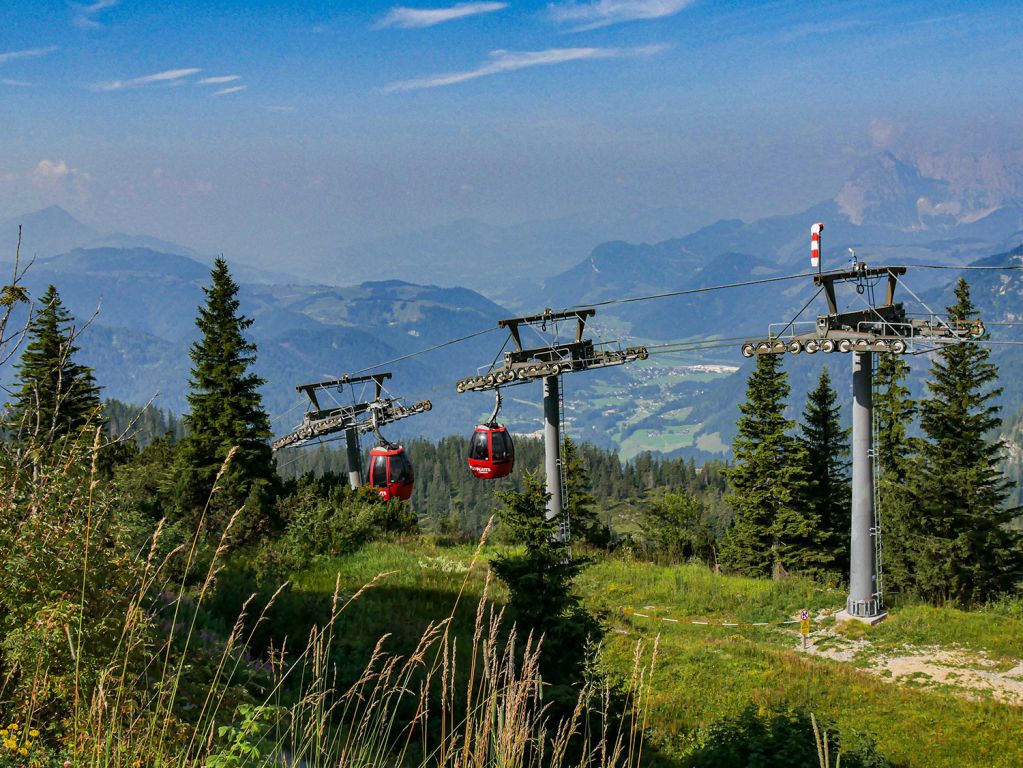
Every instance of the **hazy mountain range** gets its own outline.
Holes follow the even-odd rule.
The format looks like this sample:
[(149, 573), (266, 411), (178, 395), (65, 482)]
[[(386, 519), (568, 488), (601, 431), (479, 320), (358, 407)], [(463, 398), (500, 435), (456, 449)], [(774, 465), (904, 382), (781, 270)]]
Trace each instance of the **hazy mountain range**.
[[(467, 221), (373, 244), (360, 257), (367, 268), (347, 278), (335, 269), (334, 280), (359, 284), (344, 287), (245, 267), (228, 259), (259, 349), (258, 370), (267, 380), (263, 395), (278, 434), (297, 424), (303, 410), (294, 386), (351, 372), (490, 327), (521, 310), (532, 311), (809, 271), (809, 228), (816, 220), (825, 222), (823, 260), (825, 269), (846, 265), (849, 247), (869, 263), (946, 265), (1019, 263), (1023, 213), (1021, 166), (990, 157), (958, 162), (933, 156), (911, 159), (886, 153), (864, 159), (835, 197), (797, 214), (752, 221), (724, 220), (681, 236), (652, 243), (602, 242), (586, 254), (578, 244), (602, 228), (586, 228), (583, 219), (498, 228)], [(93, 366), (107, 396), (142, 404), (159, 391), (158, 406), (178, 412), (184, 411), (196, 309), (202, 302), (211, 259), (182, 246), (140, 235), (102, 234), (57, 206), (0, 222), (0, 244), (12, 255), (19, 223), (23, 226), (22, 258), (35, 257), (25, 282), (35, 297), (52, 281), (78, 320), (93, 318), (81, 339), (83, 361)], [(619, 445), (645, 430), (654, 431), (663, 414), (685, 412), (691, 444), (683, 452), (707, 453), (730, 440), (749, 365), (734, 346), (690, 356), (690, 362), (741, 366), (734, 375), (717, 374), (712, 387), (687, 374), (684, 362), (653, 357), (647, 368), (586, 374), (571, 382), (573, 427), (585, 438)], [(625, 335), (653, 343), (684, 338), (763, 336), (771, 323), (787, 322), (815, 294), (810, 278), (746, 288), (601, 307), (593, 327), (603, 335)], [(435, 400), (435, 412), (404, 424), (398, 432), (438, 436), (467, 429), (490, 409), (485, 395), (454, 395), (453, 381), (491, 363), (505, 338), (498, 331), (395, 364), (394, 394)], [(1019, 273), (971, 272), (968, 276), (987, 321), (1012, 322), (1023, 319), (1023, 277)], [(917, 269), (907, 275), (907, 286), (936, 309), (944, 309), (955, 270)], [(1005, 404), (1013, 411), (1020, 406), (1023, 368), (1017, 346), (994, 346), (1005, 380)], [(520, 388), (508, 404), (508, 418), (527, 430), (538, 418), (537, 398)], [(819, 373), (819, 363), (792, 360), (793, 402), (798, 404)], [(626, 419), (630, 399), (644, 397), (644, 418)], [(1001, 340), (1020, 339), (1017, 326), (991, 326)], [(828, 360), (841, 393), (843, 359)], [(591, 405), (612, 396), (600, 390), (618, 389), (619, 406)], [(806, 320), (822, 310), (819, 304), (807, 308)], [(329, 267), (313, 265), (312, 270), (328, 277)], [(407, 280), (378, 279), (398, 273)]]

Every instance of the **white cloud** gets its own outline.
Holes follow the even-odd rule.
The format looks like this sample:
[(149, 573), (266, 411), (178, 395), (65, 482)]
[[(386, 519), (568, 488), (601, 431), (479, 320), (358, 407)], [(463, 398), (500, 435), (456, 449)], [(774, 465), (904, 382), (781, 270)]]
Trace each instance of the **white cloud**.
[(295, 107), (286, 105), (273, 105), (265, 107), (266, 111), (277, 113), (290, 113), (295, 111)]
[(69, 166), (65, 160), (54, 160), (42, 159), (28, 175), (29, 183), (38, 188), (55, 189), (59, 188), (76, 192), (80, 194), (84, 193), (84, 185), (91, 181), (91, 177), (88, 173)]
[(36, 58), (45, 56), (57, 50), (57, 46), (44, 47), (0, 53), (0, 64), (4, 64), (10, 61), (26, 58)]
[(216, 91), (214, 95), (221, 96), (239, 92), (247, 89), (247, 86), (241, 85), (227, 88)]
[(228, 75), (224, 76), (216, 76), (203, 78), (197, 81), (197, 85), (209, 85), (222, 84), (239, 80), (241, 76), (235, 75)]
[(426, 9), (419, 9), (400, 6), (392, 8), (384, 18), (376, 24), (376, 28), (394, 27), (403, 28), (423, 28), (466, 17), (502, 10), (508, 7), (508, 3), (502, 2), (462, 2), (446, 8)]
[(94, 84), (91, 89), (98, 91), (116, 91), (147, 86), (157, 84), (179, 84), (183, 79), (201, 72), (200, 68), (184, 68), (182, 69), (169, 70), (141, 77), (124, 80), (118, 80)]
[(491, 52), (489, 61), (471, 70), (435, 75), (391, 83), (384, 88), (385, 92), (407, 91), (451, 85), (486, 76), (538, 66), (545, 66), (574, 61), (598, 59), (631, 58), (656, 55), (667, 49), (663, 44), (629, 48), (570, 48), (535, 51), (512, 52), (500, 50)]
[(630, 21), (655, 19), (675, 15), (694, 2), (696, 0), (598, 0), (588, 3), (569, 2), (549, 4), (548, 9), (553, 19), (558, 22), (577, 24), (576, 31), (582, 31)]
[(65, 161), (61, 160), (56, 162), (43, 159), (39, 162), (34, 172), (35, 176), (42, 179), (53, 178), (60, 179), (68, 176), (71, 172)]
[(28, 87), (32, 84), (26, 81), (10, 79), (0, 79), (0, 84), (7, 86), (16, 87)]
[(97, 0), (96, 2), (87, 5), (71, 3), (72, 8), (75, 10), (74, 23), (77, 27), (92, 29), (101, 27), (101, 24), (94, 17), (104, 10), (116, 6), (120, 0)]

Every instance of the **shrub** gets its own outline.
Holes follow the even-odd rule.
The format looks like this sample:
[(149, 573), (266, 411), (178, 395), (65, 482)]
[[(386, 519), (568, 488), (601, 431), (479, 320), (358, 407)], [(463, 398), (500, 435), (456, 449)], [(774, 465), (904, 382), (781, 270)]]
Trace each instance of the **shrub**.
[(286, 523), (284, 541), (287, 554), (300, 564), (317, 555), (336, 556), (352, 552), (364, 543), (386, 532), (409, 533), (417, 530), (416, 518), (407, 505), (397, 500), (385, 502), (369, 489), (354, 491), (348, 487), (347, 481), (331, 474), (320, 478), (304, 477), (299, 481), (295, 491), (278, 502), (279, 513)]
[(735, 717), (724, 719), (713, 724), (700, 733), (694, 751), (682, 761), (685, 768), (826, 768), (840, 765), (844, 768), (893, 768), (893, 764), (877, 752), (872, 742), (863, 737), (845, 749), (839, 740), (828, 734), (830, 760), (824, 758), (823, 741), (810, 713), (800, 709), (769, 713), (765, 713), (751, 706)]

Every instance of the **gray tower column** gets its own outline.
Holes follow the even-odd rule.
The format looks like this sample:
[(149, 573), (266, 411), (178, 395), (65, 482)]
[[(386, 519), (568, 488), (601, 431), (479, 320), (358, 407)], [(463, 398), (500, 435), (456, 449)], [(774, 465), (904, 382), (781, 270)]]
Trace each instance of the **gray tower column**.
[(857, 352), (853, 354), (852, 476), (851, 531), (849, 594), (846, 609), (850, 617), (872, 622), (885, 617), (881, 597), (878, 593), (875, 530), (872, 454), (872, 352)]
[(560, 456), (560, 419), (559, 380), (557, 375), (545, 376), (543, 387), (545, 457), (546, 489), (550, 496), (547, 512), (547, 518), (560, 517), (563, 508), (562, 489), (562, 478)]
[(345, 430), (345, 434), (350, 485), (353, 490), (359, 488), (362, 482), (361, 475), (361, 456), (359, 448), (357, 433), (355, 427), (350, 427)]

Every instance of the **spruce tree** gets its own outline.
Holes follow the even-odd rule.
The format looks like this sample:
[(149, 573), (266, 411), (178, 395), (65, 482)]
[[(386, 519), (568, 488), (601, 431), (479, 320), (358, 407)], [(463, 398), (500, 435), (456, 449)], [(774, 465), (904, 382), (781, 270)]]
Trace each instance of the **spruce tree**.
[(521, 637), (532, 634), (534, 642), (543, 637), (540, 665), (545, 681), (563, 685), (581, 683), (584, 666), (584, 650), (588, 639), (599, 639), (600, 626), (582, 607), (572, 591), (572, 582), (586, 564), (585, 560), (570, 558), (567, 545), (560, 535), (563, 518), (547, 518), (546, 509), (549, 496), (536, 474), (527, 471), (523, 477), (523, 491), (498, 492), (497, 497), (504, 505), (498, 516), (502, 528), (511, 540), (523, 544), (521, 552), (499, 555), (491, 561), (491, 568), (509, 589), (509, 607)]
[(56, 440), (76, 433), (87, 424), (95, 421), (100, 408), (99, 391), (90, 368), (74, 361), (78, 349), (73, 318), (63, 305), (55, 286), (50, 285), (40, 300), (40, 308), (29, 325), (27, 335), (28, 343), (16, 368), (21, 385), (10, 413), (11, 427), (24, 442), (33, 441), (42, 446), (53, 444)]
[(236, 450), (210, 504), (206, 525), (213, 530), (221, 530), (230, 515), (243, 506), (247, 509), (239, 529), (247, 534), (267, 512), (277, 478), (268, 441), (270, 434), (269, 418), (263, 409), (259, 387), (265, 381), (251, 371), (257, 347), (243, 335), (253, 322), (239, 313), (238, 287), (231, 277), (225, 259), (217, 258), (213, 269), (211, 286), (204, 289), (207, 303), (199, 308), (196, 323), (202, 337), (191, 346), (190, 355), (193, 363), (188, 396), (190, 411), (185, 418), (188, 433), (179, 450), (176, 494), (179, 511), (186, 516), (197, 517), (205, 507), (218, 473), (231, 450)]
[[(944, 345), (934, 358), (927, 387), (929, 395), (920, 405), (920, 424), (924, 437), (921, 447), (921, 465), (914, 477), (913, 497), (920, 515), (912, 535), (916, 541), (914, 571), (916, 591), (936, 602), (950, 600), (969, 606), (1013, 587), (1021, 575), (1021, 537), (1007, 526), (1016, 512), (1005, 504), (1011, 485), (1001, 472), (999, 444), (988, 438), (1000, 424), (999, 407), (994, 402), (1000, 394), (997, 366), (990, 361), (990, 350), (969, 341)], [(955, 290), (956, 303), (948, 308), (949, 317), (966, 324), (978, 316), (966, 280), (960, 279)]]
[(875, 480), (879, 487), (882, 561), (885, 590), (897, 592), (914, 591), (915, 558), (918, 541), (918, 512), (912, 499), (908, 481), (915, 475), (916, 455), (919, 439), (909, 435), (918, 408), (906, 383), (910, 368), (901, 355), (880, 354), (874, 376), (873, 415), (876, 428), (875, 450), (879, 475)]
[(914, 442), (909, 436), (909, 428), (914, 420), (917, 408), (916, 404), (910, 397), (910, 391), (906, 383), (910, 368), (901, 355), (889, 354), (880, 354), (874, 376), (873, 411), (877, 434), (874, 448), (878, 466), (883, 476), (901, 482), (906, 479), (909, 464), (914, 452)]
[(732, 488), (726, 500), (734, 511), (734, 519), (722, 542), (721, 559), (725, 567), (749, 576), (776, 576), (788, 571), (819, 573), (831, 560), (826, 532), (822, 529), (820, 520), (805, 504), (807, 485), (804, 450), (799, 442), (788, 433), (795, 426), (783, 414), (789, 386), (778, 355), (760, 355), (748, 383), (746, 402), (739, 405), (742, 415), (738, 423), (738, 433), (733, 445), (735, 464), (725, 472)]
[(606, 547), (610, 540), (610, 534), (607, 526), (602, 523), (595, 509), (596, 501), (590, 491), (591, 484), (590, 473), (586, 463), (580, 454), (578, 447), (567, 435), (562, 442), (562, 461), (566, 492), (564, 501), (564, 505), (571, 537), (577, 540), (584, 540), (593, 546)]
[(808, 486), (805, 497), (808, 512), (818, 518), (823, 528), (829, 535), (835, 556), (834, 567), (840, 574), (848, 573), (851, 525), (850, 508), (851, 504), (849, 431), (841, 427), (837, 395), (831, 385), (828, 369), (824, 367), (820, 375), (818, 386), (809, 393), (801, 427), (801, 442), (805, 451)]

